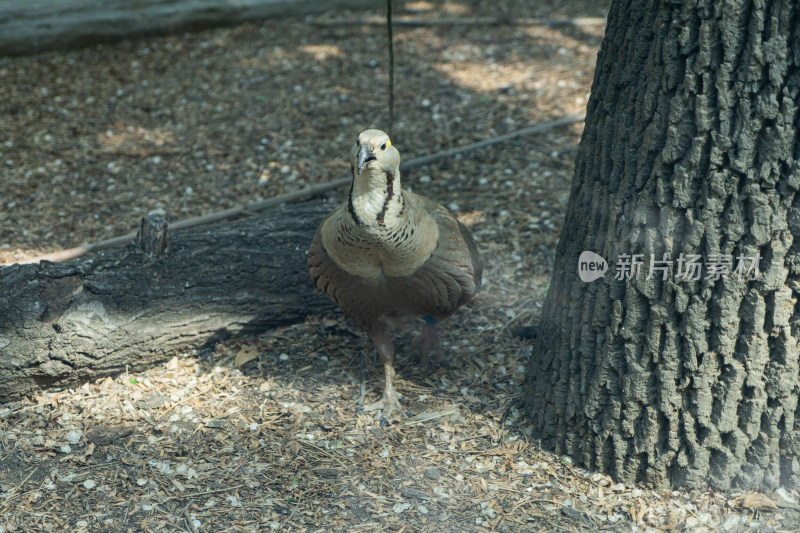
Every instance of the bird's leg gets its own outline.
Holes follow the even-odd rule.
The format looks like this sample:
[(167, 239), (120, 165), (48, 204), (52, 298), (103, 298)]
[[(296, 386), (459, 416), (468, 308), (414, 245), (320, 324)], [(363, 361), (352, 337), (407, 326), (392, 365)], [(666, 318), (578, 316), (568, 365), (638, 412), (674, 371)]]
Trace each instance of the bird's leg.
[(360, 395), (358, 399), (357, 404), (359, 408), (363, 408), (364, 403), (366, 396), (366, 384), (367, 380), (366, 365), (366, 355), (364, 351), (360, 352), (360, 376), (361, 380), (360, 387)]
[(371, 411), (383, 408), (382, 418), (386, 420), (393, 411), (403, 412), (398, 396), (392, 384), (392, 379), (395, 374), (392, 363), (394, 352), (394, 348), (388, 337), (383, 335), (373, 337), (380, 358), (384, 365), (385, 383), (382, 399), (363, 407), (365, 411)]
[(422, 331), (412, 343), (411, 350), (420, 354), (420, 364), (423, 369), (427, 369), (429, 366), (431, 353), (434, 354), (437, 362), (441, 362), (442, 356), (442, 348), (438, 336), (436, 326), (436, 320), (431, 317), (425, 317), (425, 321), (422, 326)]

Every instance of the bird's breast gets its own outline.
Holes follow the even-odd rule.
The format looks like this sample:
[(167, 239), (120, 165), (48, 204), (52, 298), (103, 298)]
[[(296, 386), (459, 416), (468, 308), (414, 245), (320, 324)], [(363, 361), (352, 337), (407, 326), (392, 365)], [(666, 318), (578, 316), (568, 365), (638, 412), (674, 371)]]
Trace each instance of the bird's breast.
[(438, 240), (438, 227), (432, 219), (416, 223), (408, 222), (394, 226), (378, 225), (365, 228), (352, 224), (342, 217), (331, 217), (323, 230), (323, 243), (328, 254), (335, 263), (349, 274), (377, 282), (382, 278), (410, 276), (425, 263), (434, 251)]

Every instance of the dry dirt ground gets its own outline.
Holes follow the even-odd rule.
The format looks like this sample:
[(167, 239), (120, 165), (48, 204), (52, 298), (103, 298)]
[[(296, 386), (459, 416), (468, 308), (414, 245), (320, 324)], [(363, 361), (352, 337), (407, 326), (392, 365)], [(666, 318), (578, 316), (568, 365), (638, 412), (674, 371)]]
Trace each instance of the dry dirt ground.
[[(797, 494), (662, 493), (615, 483), (605, 475), (575, 469), (569, 460), (539, 450), (515, 404), (531, 341), (514, 333), (535, 322), (547, 288), (551, 260), (568, 196), (573, 161), (581, 130), (577, 124), (518, 139), (407, 173), (403, 185), (437, 199), (471, 223), (487, 263), (483, 293), (448, 322), (444, 336), (452, 364), (424, 374), (405, 357), (414, 329), (400, 331), (397, 386), (411, 414), (381, 429), (373, 417), (355, 410), (360, 388), (359, 354), (368, 348), (367, 340), (338, 314), (321, 317), (259, 337), (219, 345), (212, 354), (182, 353), (152, 371), (119, 376), (0, 407), (0, 533), (23, 531), (623, 531), (769, 531), (787, 529)], [(346, 153), (358, 132), (368, 127), (386, 127), (387, 57), (384, 26), (368, 24), (328, 25), (324, 21), (352, 19), (365, 13), (331, 13), (312, 19), (273, 20), (183, 35), (103, 45), (72, 52), (0, 60), (0, 264), (131, 232), (145, 213), (163, 213), (172, 221), (221, 210), (347, 175)], [(462, 23), (395, 27), (397, 96), (394, 143), (407, 159), (584, 111), (604, 24), (468, 24), (467, 17), (548, 18), (605, 17), (606, 3), (457, 0), (452, 2), (396, 2), (396, 15), (426, 19), (461, 18)], [(380, 393), (381, 370), (370, 356), (366, 389), (369, 401)], [(329, 195), (340, 202), (342, 190)]]

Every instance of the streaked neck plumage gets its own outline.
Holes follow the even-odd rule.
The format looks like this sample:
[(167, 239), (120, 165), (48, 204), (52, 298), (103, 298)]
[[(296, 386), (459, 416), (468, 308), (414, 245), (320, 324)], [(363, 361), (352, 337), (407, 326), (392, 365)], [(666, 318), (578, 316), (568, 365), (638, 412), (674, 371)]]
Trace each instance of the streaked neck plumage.
[(385, 172), (378, 168), (368, 167), (362, 171), (360, 175), (354, 172), (348, 207), (349, 214), (355, 223), (360, 226), (377, 230), (388, 227), (395, 227), (402, 222), (403, 202), (399, 169), (397, 168), (389, 172)]

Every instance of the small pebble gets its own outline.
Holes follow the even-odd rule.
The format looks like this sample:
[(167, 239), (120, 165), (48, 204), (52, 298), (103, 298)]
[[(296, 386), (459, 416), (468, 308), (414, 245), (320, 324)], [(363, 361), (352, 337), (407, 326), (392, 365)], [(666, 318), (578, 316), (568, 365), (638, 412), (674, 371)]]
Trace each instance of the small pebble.
[(438, 479), (441, 475), (437, 468), (430, 467), (432, 468), (427, 468), (424, 472), (425, 477), (429, 478), (430, 479)]
[(399, 514), (410, 508), (412, 506), (408, 503), (402, 502), (403, 503), (398, 503), (393, 506), (393, 511), (398, 514)]
[(87, 489), (91, 489), (95, 488), (96, 484), (93, 480), (89, 479), (88, 479), (83, 482), (83, 486)]
[(71, 430), (66, 433), (66, 440), (71, 444), (77, 444), (81, 439), (83, 435), (83, 432), (79, 430)]
[(429, 500), (430, 496), (423, 492), (410, 487), (403, 490), (402, 493), (403, 496), (409, 498), (414, 498), (424, 500)]

